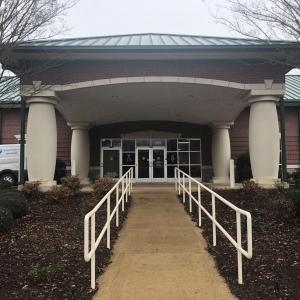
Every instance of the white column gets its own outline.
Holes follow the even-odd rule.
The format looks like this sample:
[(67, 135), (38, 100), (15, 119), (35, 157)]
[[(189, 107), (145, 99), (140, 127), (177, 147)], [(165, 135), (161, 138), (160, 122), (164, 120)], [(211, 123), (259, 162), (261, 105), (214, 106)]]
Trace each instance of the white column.
[(56, 101), (50, 98), (36, 96), (27, 100), (27, 104), (29, 104), (29, 110), (27, 124), (27, 137), (26, 142), (27, 164), (28, 175), (29, 181), (40, 181), (42, 186), (48, 186), (55, 185), (54, 176), (57, 151), (57, 133), (55, 109)]
[(250, 98), (249, 102), (251, 106), (250, 110), (249, 129), (249, 146), (251, 166), (254, 181), (260, 184), (274, 184), (278, 178), (279, 165), (280, 145), (279, 123), (277, 114), (276, 103), (280, 100), (276, 97), (270, 96), (257, 96)]
[(230, 164), (231, 153), (229, 132), (229, 128), (232, 123), (226, 122), (216, 122), (212, 124), (213, 135), (212, 138), (212, 158), (213, 172), (214, 176), (213, 178), (213, 182), (219, 184), (229, 184), (230, 180), (229, 178)]
[(89, 174), (90, 155), (90, 151), (89, 128), (89, 123), (72, 123), (68, 125), (71, 126), (72, 131), (71, 154), (71, 165), (72, 175), (78, 176), (82, 184), (89, 184), (88, 172)]

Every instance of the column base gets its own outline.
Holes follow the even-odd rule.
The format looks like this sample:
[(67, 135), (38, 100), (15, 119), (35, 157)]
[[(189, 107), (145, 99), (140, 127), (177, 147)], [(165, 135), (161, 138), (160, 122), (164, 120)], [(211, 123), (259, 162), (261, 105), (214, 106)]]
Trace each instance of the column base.
[(84, 185), (86, 185), (90, 184), (90, 182), (89, 178), (82, 178), (84, 179), (80, 179), (80, 183)]
[(251, 181), (252, 181), (259, 185), (263, 187), (273, 187), (281, 182), (278, 178), (262, 177), (260, 178), (252, 178)]
[(225, 185), (229, 185), (230, 183), (230, 181), (229, 177), (213, 177), (212, 182), (215, 184)]
[[(57, 182), (55, 181), (40, 181), (39, 190), (40, 192), (44, 192), (49, 191), (52, 187), (57, 185)], [(25, 183), (30, 183), (35, 181), (28, 181)]]

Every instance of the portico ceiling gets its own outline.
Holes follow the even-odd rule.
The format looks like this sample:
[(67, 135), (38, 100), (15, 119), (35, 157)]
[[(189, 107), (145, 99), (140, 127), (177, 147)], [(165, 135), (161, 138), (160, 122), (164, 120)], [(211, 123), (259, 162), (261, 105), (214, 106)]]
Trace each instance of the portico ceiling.
[(134, 82), (84, 87), (78, 88), (76, 87), (63, 90), (57, 92), (59, 99), (58, 109), (70, 123), (79, 122), (88, 122), (93, 126), (121, 122), (158, 120), (193, 123), (198, 124), (207, 124), (218, 121), (234, 121), (238, 115), (247, 105), (247, 96), (251, 90), (224, 86), (220, 86), (205, 84), (170, 82)]

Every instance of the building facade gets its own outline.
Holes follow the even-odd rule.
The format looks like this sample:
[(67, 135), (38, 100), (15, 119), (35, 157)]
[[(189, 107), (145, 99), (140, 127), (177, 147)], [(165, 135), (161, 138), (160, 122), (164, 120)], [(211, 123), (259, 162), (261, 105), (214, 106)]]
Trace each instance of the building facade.
[[(25, 66), (35, 71), (22, 78), (22, 92), (28, 106), (27, 127), (27, 161), (29, 181), (41, 180), (44, 185), (54, 185), (53, 179), (56, 157), (65, 161), (74, 175), (78, 175), (84, 184), (95, 175), (119, 177), (130, 167), (134, 167), (136, 180), (151, 182), (172, 180), (176, 165), (199, 180), (225, 184), (229, 183), (229, 160), (249, 151), (253, 176), (256, 183), (273, 184), (278, 178), (280, 155), (280, 132), (278, 114), (278, 103), (285, 91), (285, 75), (290, 69), (278, 49), (285, 49), (285, 54), (298, 55), (299, 44), (295, 43), (258, 41), (254, 40), (172, 35), (142, 34), (120, 36), (28, 42), (19, 46), (9, 66), (16, 74)], [(287, 160), (288, 168), (299, 168), (299, 110), (297, 102), (289, 101), (285, 106)], [(2, 108), (1, 144), (17, 142), (13, 136), (19, 133), (19, 108)]]

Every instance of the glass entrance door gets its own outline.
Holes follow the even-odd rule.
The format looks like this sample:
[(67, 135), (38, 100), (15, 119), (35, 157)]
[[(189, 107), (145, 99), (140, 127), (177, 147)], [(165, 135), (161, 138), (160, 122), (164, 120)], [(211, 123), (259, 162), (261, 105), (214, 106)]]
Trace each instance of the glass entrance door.
[(138, 149), (137, 151), (138, 163), (138, 167), (137, 165), (138, 170), (137, 175), (138, 179), (141, 179), (146, 181), (150, 179), (150, 149)]
[(152, 149), (152, 175), (153, 179), (165, 178), (165, 150), (163, 149)]
[(162, 181), (166, 177), (165, 166), (165, 148), (156, 149), (148, 148), (144, 148), (142, 149), (137, 149), (137, 156), (138, 160), (137, 169), (137, 179), (140, 181), (152, 182), (155, 181)]

